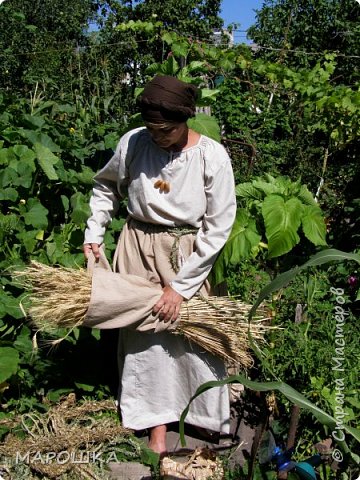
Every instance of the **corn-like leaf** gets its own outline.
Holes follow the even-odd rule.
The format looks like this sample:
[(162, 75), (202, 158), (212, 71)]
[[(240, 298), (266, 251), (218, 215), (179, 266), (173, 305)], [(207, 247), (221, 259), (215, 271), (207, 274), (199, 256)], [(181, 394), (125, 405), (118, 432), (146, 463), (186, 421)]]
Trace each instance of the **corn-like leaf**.
[[(280, 392), (288, 398), (293, 403), (311, 412), (319, 422), (328, 427), (333, 431), (336, 427), (336, 419), (331, 416), (314, 404), (303, 395), (289, 385), (281, 381), (275, 382), (259, 382), (251, 380), (240, 374), (231, 376), (226, 379), (219, 381), (213, 381), (207, 382), (200, 386), (190, 400), (187, 406), (181, 414), (179, 429), (181, 444), (185, 447), (184, 422), (189, 410), (191, 403), (200, 395), (210, 389), (234, 383), (239, 383), (253, 390), (261, 392), (271, 391), (275, 390)], [(354, 428), (347, 426), (344, 422), (343, 427), (344, 431), (360, 442), (360, 431)], [(349, 451), (345, 441), (337, 442), (344, 451)]]
[(295, 278), (298, 273), (309, 267), (322, 265), (332, 261), (353, 260), (360, 264), (360, 255), (341, 251), (334, 249), (326, 249), (316, 254), (307, 261), (307, 262), (300, 266), (298, 266), (279, 275), (271, 282), (263, 288), (249, 313), (249, 319), (251, 319), (257, 308), (263, 301), (266, 298), (273, 292), (282, 288)]

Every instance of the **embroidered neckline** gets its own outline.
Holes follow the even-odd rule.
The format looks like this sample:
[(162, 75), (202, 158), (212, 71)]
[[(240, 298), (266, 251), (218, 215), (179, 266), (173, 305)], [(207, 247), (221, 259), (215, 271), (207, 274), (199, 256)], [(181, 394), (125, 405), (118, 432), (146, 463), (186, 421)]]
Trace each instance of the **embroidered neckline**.
[(199, 133), (200, 136), (197, 143), (196, 144), (186, 148), (179, 151), (173, 150), (169, 151), (162, 148), (155, 143), (146, 128), (147, 127), (143, 127), (143, 133), (144, 133), (149, 136), (150, 141), (155, 147), (161, 151), (166, 153), (168, 155), (173, 155), (171, 156), (177, 155), (188, 152), (194, 149), (201, 147), (201, 146), (206, 144), (206, 137), (202, 134)]

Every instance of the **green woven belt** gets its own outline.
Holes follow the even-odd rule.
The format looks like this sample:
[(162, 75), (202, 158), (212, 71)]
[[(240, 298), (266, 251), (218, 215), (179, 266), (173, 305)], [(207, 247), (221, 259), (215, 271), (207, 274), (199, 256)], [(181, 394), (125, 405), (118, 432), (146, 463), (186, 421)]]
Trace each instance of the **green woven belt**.
[(143, 222), (133, 218), (131, 218), (130, 221), (134, 226), (144, 230), (150, 229), (154, 232), (165, 232), (174, 237), (174, 241), (171, 250), (170, 256), (169, 258), (171, 266), (176, 274), (180, 270), (180, 266), (178, 261), (178, 257), (180, 242), (180, 238), (185, 235), (192, 234), (196, 234), (199, 229), (191, 225), (171, 226), (162, 225)]

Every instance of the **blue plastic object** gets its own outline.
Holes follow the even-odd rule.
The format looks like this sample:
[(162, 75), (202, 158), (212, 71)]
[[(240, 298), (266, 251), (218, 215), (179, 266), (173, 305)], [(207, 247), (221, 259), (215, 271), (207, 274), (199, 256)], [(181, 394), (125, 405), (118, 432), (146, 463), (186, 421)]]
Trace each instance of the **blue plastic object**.
[(316, 473), (314, 467), (320, 465), (321, 461), (321, 455), (317, 454), (304, 461), (296, 463), (294, 467), (294, 472), (298, 474), (301, 479), (306, 480), (316, 480)]
[(285, 472), (294, 471), (301, 480), (315, 480), (317, 479), (315, 467), (321, 464), (321, 457), (318, 453), (302, 462), (295, 463), (291, 458), (294, 449), (287, 450), (285, 451), (276, 445), (274, 437), (271, 432), (267, 431), (264, 435), (262, 443), (259, 450), (259, 463), (264, 464), (268, 462), (275, 462), (277, 471), (287, 471)]
[(291, 460), (292, 450), (283, 451), (278, 447), (276, 447), (273, 452), (272, 461), (276, 462), (276, 466), (278, 471), (288, 471), (295, 467), (295, 463)]
[(295, 463), (294, 472), (298, 474), (301, 479), (306, 480), (316, 480), (316, 474), (313, 466), (308, 463), (305, 461), (303, 462)]

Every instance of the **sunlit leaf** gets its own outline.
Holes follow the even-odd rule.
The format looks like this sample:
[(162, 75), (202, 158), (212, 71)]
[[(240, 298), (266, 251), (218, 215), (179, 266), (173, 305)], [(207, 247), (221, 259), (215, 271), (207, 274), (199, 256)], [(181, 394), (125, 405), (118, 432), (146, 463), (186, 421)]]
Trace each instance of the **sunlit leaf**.
[(265, 224), (266, 236), (268, 240), (269, 258), (280, 256), (288, 252), (298, 243), (300, 239), (297, 232), (301, 222), (303, 204), (296, 198), (290, 198), (286, 202), (282, 196), (273, 194), (266, 197), (263, 202), (262, 209)]
[(53, 154), (49, 148), (39, 143), (35, 143), (34, 147), (37, 159), (41, 168), (49, 179), (50, 180), (58, 180), (58, 176), (53, 166), (60, 160)]
[(194, 118), (189, 119), (187, 123), (189, 127), (201, 134), (205, 135), (213, 139), (213, 140), (220, 141), (220, 128), (215, 118), (211, 116), (202, 113), (198, 113)]
[(213, 266), (212, 273), (215, 286), (225, 280), (228, 264), (236, 264), (250, 256), (252, 251), (252, 248), (258, 245), (261, 240), (261, 237), (257, 230), (255, 222), (244, 209), (238, 209), (231, 233), (225, 245)]
[(301, 219), (302, 227), (305, 235), (314, 245), (318, 246), (322, 246), (327, 245), (326, 238), (326, 227), (322, 213), (319, 207), (314, 205), (304, 205), (303, 210), (303, 215)]
[(44, 229), (48, 226), (47, 214), (49, 213), (47, 209), (42, 205), (38, 199), (30, 198), (27, 204), (27, 211), (23, 214), (24, 220), (26, 225), (29, 225), (39, 229)]
[(0, 383), (2, 383), (9, 378), (14, 374), (15, 374), (18, 368), (19, 360), (19, 354), (17, 350), (11, 347), (0, 347)]

